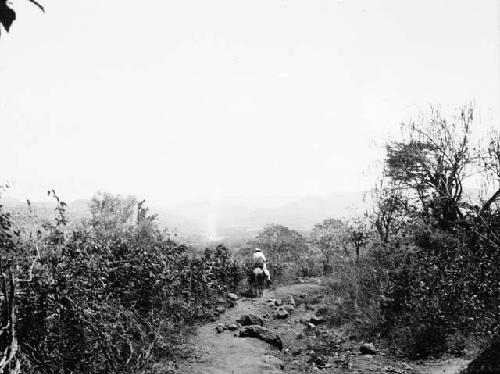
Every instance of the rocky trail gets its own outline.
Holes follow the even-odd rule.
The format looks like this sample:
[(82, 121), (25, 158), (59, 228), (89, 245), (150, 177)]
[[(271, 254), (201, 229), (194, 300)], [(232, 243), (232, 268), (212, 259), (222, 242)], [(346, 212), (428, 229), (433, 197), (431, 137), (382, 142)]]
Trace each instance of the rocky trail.
[[(210, 374), (234, 374), (309, 373), (378, 373), (401, 374), (457, 374), (470, 362), (462, 358), (451, 358), (420, 362), (412, 362), (393, 357), (388, 352), (378, 351), (372, 344), (351, 340), (340, 327), (337, 332), (325, 326), (321, 317), (316, 316), (317, 306), (309, 301), (321, 298), (322, 286), (318, 280), (310, 280), (306, 283), (283, 286), (270, 290), (266, 290), (263, 298), (257, 299), (241, 298), (230, 305), (221, 305), (219, 319), (215, 322), (201, 326), (193, 340), (196, 356), (187, 362), (183, 362), (178, 368), (177, 373)], [(327, 349), (328, 353), (321, 349), (314, 350), (319, 339), (324, 334), (329, 334), (328, 344), (338, 344), (339, 350), (333, 353), (331, 349)]]

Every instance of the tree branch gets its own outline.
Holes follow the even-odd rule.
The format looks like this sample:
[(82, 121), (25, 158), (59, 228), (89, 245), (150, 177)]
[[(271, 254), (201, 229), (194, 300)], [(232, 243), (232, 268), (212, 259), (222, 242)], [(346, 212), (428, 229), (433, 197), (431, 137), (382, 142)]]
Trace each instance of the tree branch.
[(480, 214), (489, 209), (492, 203), (494, 203), (499, 197), (500, 199), (500, 187), (490, 198), (482, 207), (479, 213)]

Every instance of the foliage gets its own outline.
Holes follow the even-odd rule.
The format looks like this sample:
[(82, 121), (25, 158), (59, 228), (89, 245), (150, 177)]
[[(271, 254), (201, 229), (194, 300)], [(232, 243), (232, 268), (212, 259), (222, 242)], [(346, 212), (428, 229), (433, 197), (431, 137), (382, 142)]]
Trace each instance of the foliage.
[(389, 179), (383, 174), (378, 184), (372, 189), (372, 196), (375, 202), (374, 214), (372, 218), (374, 227), (379, 237), (379, 241), (387, 244), (393, 235), (401, 235), (411, 210), (407, 197), (404, 193), (404, 189), (401, 183)]
[(282, 225), (268, 225), (248, 244), (247, 259), (249, 260), (254, 247), (260, 247), (263, 251), (268, 261), (267, 265), (271, 272), (273, 281), (280, 283), (286, 283), (294, 280), (298, 277), (302, 277), (319, 276), (323, 273), (321, 255), (314, 252), (306, 238), (299, 232)]
[[(381, 245), (371, 252), (374, 260), (383, 265), (388, 273), (388, 281), (382, 291), (386, 299), (382, 309), (385, 321), (385, 331), (398, 346), (404, 340), (407, 353), (420, 356), (438, 353), (447, 349), (447, 335), (458, 332), (489, 337), (497, 335), (500, 324), (499, 286), (500, 246), (500, 212), (494, 204), (500, 195), (498, 188), (499, 143), (496, 131), (492, 132), (486, 150), (479, 150), (471, 145), (471, 127), (473, 119), (472, 108), (462, 108), (454, 121), (448, 121), (437, 112), (433, 112), (428, 122), (406, 126), (407, 137), (400, 142), (393, 142), (388, 146), (386, 177), (390, 185), (399, 189), (383, 190), (379, 195), (377, 219), (389, 213), (395, 218), (395, 225), (387, 225), (380, 231)], [(491, 197), (480, 206), (471, 206), (463, 200), (463, 183), (472, 170), (482, 170), (489, 176), (494, 188)]]
[[(100, 194), (92, 200), (93, 208), (92, 224), (85, 224), (72, 232), (65, 231), (65, 204), (51, 191), (58, 204), (55, 223), (47, 228), (47, 235), (37, 240), (31, 240), (14, 243), (19, 272), (26, 276), (17, 280), (17, 332), (22, 370), (29, 373), (114, 373), (141, 372), (155, 362), (177, 356), (185, 350), (185, 335), (194, 323), (212, 317), (216, 298), (237, 287), (243, 276), (242, 268), (230, 259), (228, 250), (222, 247), (206, 252), (202, 258), (187, 255), (187, 248), (174, 242), (157, 227), (154, 215), (149, 215), (143, 201), (136, 204), (135, 199)], [(137, 219), (133, 222), (131, 214), (137, 211)], [(6, 235), (12, 235), (6, 225)]]
[(474, 359), (462, 373), (465, 374), (489, 374), (498, 373), (500, 366), (500, 355), (497, 353), (500, 352), (500, 338), (496, 338), (498, 339), (493, 340), (490, 346), (483, 351), (478, 357)]
[(90, 224), (96, 234), (110, 238), (114, 237), (118, 237), (127, 231), (134, 223), (132, 218), (134, 213), (135, 207), (138, 206), (138, 220), (144, 221), (147, 211), (143, 213), (143, 201), (139, 205), (134, 197), (130, 197), (123, 198), (118, 195), (114, 195), (107, 193), (99, 193), (90, 199), (89, 209), (91, 214)]
[[(8, 372), (12, 374), (17, 374), (20, 370), (20, 362), (18, 352), (18, 343), (16, 335), (15, 295), (16, 290), (15, 283), (15, 261), (16, 237), (18, 234), (11, 232), (11, 221), (10, 214), (3, 211), (1, 204), (0, 206), (0, 271), (2, 275), (0, 279), (1, 300), (0, 301), (0, 348), (2, 353), (2, 357), (0, 361), (0, 372)], [(0, 186), (0, 191), (4, 189), (4, 186)]]
[[(16, 19), (16, 13), (10, 6), (7, 0), (0, 0), (0, 25), (8, 32), (11, 26)], [(32, 0), (27, 0), (36, 6), (44, 12), (44, 7), (37, 2), (38, 1)], [(0, 28), (0, 35), (1, 33), (1, 26)]]
[(368, 319), (370, 323), (379, 318), (379, 314), (380, 290), (384, 281), (386, 276), (381, 267), (379, 267), (369, 258), (363, 258), (359, 261), (349, 258), (339, 256), (335, 258), (333, 271), (326, 281), (327, 291), (327, 297), (324, 301), (325, 307), (319, 310), (325, 316), (330, 324), (334, 326), (338, 326), (347, 322), (352, 322), (363, 323)]
[[(329, 294), (321, 313), (334, 325), (348, 322), (355, 327), (356, 334), (368, 334), (385, 337), (388, 343), (411, 356), (436, 355), (447, 350), (456, 351), (459, 341), (452, 347), (453, 340), (474, 334), (482, 339), (499, 338), (500, 328), (500, 210), (497, 202), (500, 198), (500, 134), (493, 130), (481, 148), (472, 141), (473, 108), (464, 106), (453, 119), (446, 118), (436, 111), (418, 121), (403, 124), (403, 138), (388, 144), (385, 168), (373, 194), (375, 211), (370, 215), (371, 223), (361, 217), (352, 221), (342, 236), (334, 232), (335, 221), (325, 221), (314, 228), (313, 241), (318, 247), (337, 248), (330, 260), (334, 267), (327, 280)], [(464, 199), (463, 184), (472, 173), (480, 173), (488, 196), (471, 204)], [(357, 249), (357, 261), (341, 255), (340, 249), (346, 242), (347, 248)], [(361, 257), (359, 252), (360, 248), (366, 248)], [(372, 236), (372, 226), (378, 235)]]
[(371, 231), (368, 222), (360, 217), (356, 218), (350, 223), (347, 231), (345, 240), (353, 246), (355, 250), (356, 255), (356, 259), (359, 263), (360, 257), (360, 250), (368, 244), (371, 235)]
[(323, 267), (326, 272), (331, 272), (332, 268), (333, 257), (341, 250), (345, 255), (349, 255), (346, 244), (345, 237), (349, 227), (342, 221), (338, 219), (329, 218), (324, 220), (313, 227), (311, 234), (311, 240), (312, 244), (318, 247), (322, 254), (324, 261)]
[(416, 251), (407, 255), (406, 261), (391, 277), (392, 282), (387, 294), (393, 301), (386, 312), (388, 320), (398, 324), (408, 323), (423, 324), (434, 330), (440, 329), (444, 332), (452, 332), (458, 329), (463, 332), (491, 336), (497, 332), (500, 325), (500, 294), (498, 280), (500, 276), (500, 242), (497, 238), (498, 232), (491, 235), (493, 227), (497, 232), (500, 218), (497, 214), (490, 222), (479, 221), (473, 218), (459, 230), (451, 233), (433, 228), (423, 227), (420, 231), (415, 233), (415, 242), (418, 246)]
[(443, 227), (448, 226), (463, 216), (460, 210), (460, 203), (463, 193), (463, 182), (475, 157), (471, 143), (471, 127), (473, 120), (473, 107), (463, 107), (456, 118), (449, 120), (443, 117), (439, 110), (432, 109), (429, 117), (417, 122), (403, 123), (404, 136), (403, 140), (389, 143), (387, 147), (386, 173), (388, 178), (406, 188), (418, 199), (423, 213), (429, 214)]
[(270, 261), (286, 262), (290, 261), (297, 262), (308, 252), (308, 247), (305, 238), (298, 232), (281, 225), (267, 225), (256, 237), (253, 241), (252, 245), (262, 248), (264, 252)]

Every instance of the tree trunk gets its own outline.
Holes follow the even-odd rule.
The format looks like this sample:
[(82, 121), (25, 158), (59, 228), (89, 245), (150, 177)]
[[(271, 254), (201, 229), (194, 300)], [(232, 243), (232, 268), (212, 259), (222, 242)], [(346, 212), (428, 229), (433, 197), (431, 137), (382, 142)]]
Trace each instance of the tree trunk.
[(492, 203), (494, 203), (499, 197), (500, 199), (500, 187), (490, 198), (483, 206), (480, 211), (480, 214), (489, 209)]

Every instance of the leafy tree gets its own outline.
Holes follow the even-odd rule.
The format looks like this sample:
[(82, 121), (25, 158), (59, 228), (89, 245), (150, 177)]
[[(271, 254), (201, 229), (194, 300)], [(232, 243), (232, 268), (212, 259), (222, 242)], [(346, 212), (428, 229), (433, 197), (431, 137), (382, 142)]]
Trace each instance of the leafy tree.
[(320, 223), (314, 225), (311, 234), (311, 242), (321, 250), (324, 260), (324, 266), (327, 270), (331, 268), (333, 256), (341, 250), (345, 255), (349, 255), (345, 240), (344, 240), (348, 227), (345, 223), (338, 219), (330, 218), (324, 220)]
[(386, 162), (388, 178), (406, 188), (408, 192), (417, 197), (424, 214), (428, 214), (438, 222), (443, 228), (452, 226), (463, 215), (460, 209), (463, 192), (463, 181), (467, 177), (476, 156), (471, 145), (470, 137), (473, 120), (473, 107), (463, 107), (456, 119), (449, 120), (443, 117), (438, 110), (432, 108), (430, 118), (424, 118), (417, 122), (403, 123), (404, 140), (400, 141), (393, 141), (387, 145), (387, 157)]
[[(386, 241), (382, 247), (386, 256), (393, 257), (393, 261), (385, 261), (392, 266), (387, 273), (389, 278), (384, 292), (390, 302), (384, 304), (383, 312), (389, 326), (405, 329), (409, 342), (408, 347), (412, 354), (425, 355), (443, 351), (446, 347), (446, 333), (457, 329), (465, 334), (474, 333), (487, 337), (498, 335), (500, 328), (500, 298), (498, 285), (500, 262), (500, 211), (496, 203), (500, 196), (500, 136), (498, 131), (492, 131), (484, 148), (477, 148), (471, 141), (471, 128), (473, 121), (473, 108), (464, 106), (453, 120), (446, 119), (437, 111), (433, 111), (427, 120), (402, 125), (405, 131), (403, 140), (389, 143), (387, 147), (386, 172), (384, 176), (395, 191), (388, 189), (379, 194), (378, 207), (375, 223), (382, 239), (386, 237), (390, 221), (396, 212), (396, 224), (401, 226), (408, 235), (409, 251), (399, 252), (400, 241)], [(481, 176), (486, 176), (490, 194), (481, 205), (473, 206), (463, 201), (463, 183), (469, 175), (482, 170)], [(403, 212), (402, 221), (397, 215)], [(392, 216), (383, 215), (392, 212)]]
[(356, 260), (359, 264), (360, 257), (360, 253), (361, 249), (365, 247), (368, 243), (370, 238), (370, 232), (366, 222), (360, 218), (356, 218), (349, 225), (348, 229), (346, 233), (346, 239), (354, 248), (356, 256)]
[(374, 208), (372, 216), (373, 225), (378, 235), (379, 239), (382, 243), (388, 243), (392, 235), (399, 234), (408, 220), (408, 216), (412, 214), (412, 207), (409, 203), (403, 187), (400, 183), (389, 179), (383, 174), (376, 186), (372, 190), (372, 196), (374, 203)]
[(252, 243), (255, 246), (261, 247), (266, 255), (272, 260), (279, 262), (286, 261), (297, 261), (303, 254), (308, 252), (309, 249), (305, 238), (298, 232), (282, 225), (273, 224), (271, 225), (267, 225), (257, 236)]
[[(119, 195), (115, 195), (107, 193), (99, 193), (91, 198), (89, 207), (91, 215), (90, 223), (94, 230), (98, 235), (110, 237), (118, 235), (125, 232), (125, 230), (133, 224), (133, 214), (138, 203), (136, 199), (130, 196), (125, 198)], [(147, 212), (148, 211), (140, 210), (138, 214), (138, 221), (145, 221)], [(140, 209), (143, 209), (142, 202)]]
[(159, 234), (159, 228), (157, 222), (158, 214), (149, 214), (149, 208), (145, 204), (145, 199), (137, 203), (137, 236), (143, 240), (148, 240), (156, 234)]

